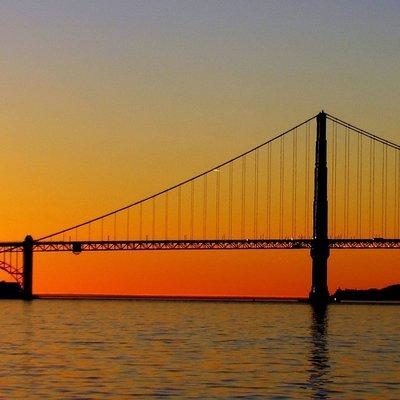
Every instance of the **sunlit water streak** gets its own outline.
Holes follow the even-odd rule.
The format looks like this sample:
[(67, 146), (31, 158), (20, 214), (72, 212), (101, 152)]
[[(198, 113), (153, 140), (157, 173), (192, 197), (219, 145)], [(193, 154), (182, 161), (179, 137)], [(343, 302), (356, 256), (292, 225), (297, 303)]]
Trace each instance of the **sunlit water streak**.
[(158, 398), (162, 397), (183, 398), (269, 398), (274, 399), (297, 398), (332, 399), (396, 399), (400, 398), (400, 306), (348, 305), (331, 305), (326, 314), (315, 313), (305, 304), (184, 302), (117, 300), (37, 300), (30, 303), (19, 301), (0, 301), (1, 333), (0, 398)]

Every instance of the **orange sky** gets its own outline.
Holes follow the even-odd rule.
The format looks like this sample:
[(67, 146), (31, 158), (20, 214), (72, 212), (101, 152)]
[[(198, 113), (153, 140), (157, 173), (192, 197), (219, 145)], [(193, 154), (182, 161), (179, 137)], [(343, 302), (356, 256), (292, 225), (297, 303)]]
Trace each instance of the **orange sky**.
[[(167, 1), (138, 3), (120, 2), (72, 3), (45, 2), (4, 2), (0, 7), (0, 34), (3, 40), (1, 71), (2, 100), (0, 104), (2, 192), (0, 199), (0, 240), (22, 240), (27, 233), (38, 237), (125, 205), (205, 170), (260, 143), (323, 109), (399, 144), (399, 89), (398, 48), (400, 7), (397, 2), (388, 2), (384, 6), (354, 2), (347, 4), (243, 2), (192, 3)], [(90, 293), (300, 296), (309, 293), (310, 257), (306, 251), (119, 253), (82, 254), (78, 257), (64, 254), (35, 255), (34, 292), (39, 293)], [(340, 251), (332, 252), (329, 269), (329, 288), (382, 286), (400, 281), (396, 251)]]
[[(304, 296), (308, 294), (310, 283), (310, 259), (307, 251), (255, 251), (229, 251), (225, 252), (209, 251), (186, 251), (173, 253), (161, 252), (156, 253), (134, 252), (126, 254), (116, 253), (104, 253), (96, 255), (84, 253), (78, 256), (58, 254), (43, 254), (35, 257), (34, 293), (69, 293), (175, 295), (254, 296)], [(400, 272), (394, 267), (398, 260), (398, 253), (394, 250), (364, 252), (359, 250), (336, 250), (331, 253), (329, 271), (329, 287), (331, 292), (340, 287), (352, 287), (367, 288), (372, 285), (380, 287), (400, 281)]]

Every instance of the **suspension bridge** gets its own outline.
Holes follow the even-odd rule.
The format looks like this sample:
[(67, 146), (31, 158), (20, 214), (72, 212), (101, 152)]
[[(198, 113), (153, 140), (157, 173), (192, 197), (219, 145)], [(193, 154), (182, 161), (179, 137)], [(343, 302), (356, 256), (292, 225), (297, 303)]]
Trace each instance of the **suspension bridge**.
[(400, 249), (400, 146), (324, 112), (314, 116), (258, 146), (202, 173), (143, 199), (108, 213), (37, 239), (27, 236), (23, 242), (0, 242), (0, 268), (10, 274), (21, 287), (24, 299), (32, 299), (33, 256), (34, 252), (66, 252), (156, 250), (221, 250), (280, 249), (309, 250), (312, 262), (312, 283), (308, 299), (314, 303), (328, 303), (327, 266), (330, 251), (334, 249)]

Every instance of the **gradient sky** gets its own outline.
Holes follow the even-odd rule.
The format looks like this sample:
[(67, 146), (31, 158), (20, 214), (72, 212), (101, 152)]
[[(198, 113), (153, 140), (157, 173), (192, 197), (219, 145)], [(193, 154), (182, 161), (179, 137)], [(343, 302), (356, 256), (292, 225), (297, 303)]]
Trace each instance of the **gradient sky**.
[[(0, 104), (2, 192), (0, 199), (0, 240), (18, 240), (29, 234), (38, 237), (132, 202), (204, 170), (263, 141), (324, 109), (330, 113), (396, 142), (400, 143), (400, 66), (400, 3), (396, 1), (136, 1), (0, 1), (0, 78), (2, 93)], [(36, 256), (34, 292), (46, 292), (158, 294), (306, 295), (309, 287), (309, 256), (304, 252), (264, 252), (246, 253), (180, 253), (83, 254), (78, 257), (59, 255)], [(379, 286), (400, 282), (399, 255), (393, 251), (368, 253), (340, 251), (331, 255), (329, 288)]]

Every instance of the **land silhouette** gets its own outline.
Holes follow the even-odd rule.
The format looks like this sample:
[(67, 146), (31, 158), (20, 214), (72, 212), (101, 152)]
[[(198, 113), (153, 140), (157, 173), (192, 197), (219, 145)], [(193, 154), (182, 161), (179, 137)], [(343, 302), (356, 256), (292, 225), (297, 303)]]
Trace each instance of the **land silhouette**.
[(12, 282), (0, 281), (0, 299), (11, 299), (22, 298), (22, 291), (20, 285), (16, 282)]
[[(372, 288), (364, 290), (356, 289), (337, 289), (336, 292), (330, 297), (334, 302), (349, 301), (400, 301), (400, 284), (394, 284), (380, 289), (376, 288)], [(0, 281), (0, 299), (18, 299), (23, 297), (23, 292), (19, 284), (15, 282)], [(171, 299), (202, 300), (228, 300), (233, 298), (207, 296), (203, 297), (179, 296), (166, 296)], [(248, 301), (251, 299), (247, 298), (237, 297), (236, 300)], [(253, 301), (262, 301), (266, 298), (251, 298)], [(70, 294), (61, 296), (62, 297), (74, 297), (74, 295)], [(132, 296), (132, 298), (140, 298), (143, 296)], [(47, 297), (58, 297), (61, 295), (56, 295), (54, 296), (44, 296)], [(85, 297), (93, 297), (90, 295), (82, 295)], [(279, 298), (275, 298), (272, 300), (279, 300)]]
[(372, 288), (364, 290), (352, 289), (337, 289), (333, 296), (334, 301), (338, 302), (343, 301), (349, 301), (353, 300), (362, 301), (400, 301), (400, 284), (395, 284), (382, 288), (383, 289)]

